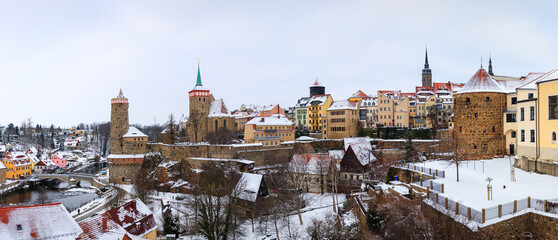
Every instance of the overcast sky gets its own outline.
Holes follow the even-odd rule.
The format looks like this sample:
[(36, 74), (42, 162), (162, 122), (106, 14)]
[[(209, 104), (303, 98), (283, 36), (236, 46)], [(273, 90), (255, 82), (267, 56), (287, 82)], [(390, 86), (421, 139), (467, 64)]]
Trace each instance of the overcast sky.
[(539, 5), (525, 1), (318, 1), (28, 1), (0, 1), (0, 77), (3, 110), (0, 119), (2, 126), (12, 122), (18, 125), (30, 116), (34, 123), (66, 126), (110, 120), (110, 99), (116, 96), (120, 88), (130, 100), (130, 123), (148, 124), (165, 122), (171, 112), (178, 118), (188, 112), (187, 92), (196, 84), (197, 58), (201, 59), (202, 83), (218, 98), (223, 98), (229, 110), (237, 109), (242, 104), (279, 104), (283, 107), (293, 106), (300, 97), (308, 95), (308, 87), (318, 77), (335, 100), (346, 99), (357, 90), (375, 94), (378, 89), (400, 89), (409, 91), (419, 84), (424, 61), (424, 50), (427, 45), (434, 82), (466, 82), (480, 66), (480, 57), (485, 58), (485, 68), (491, 51), (495, 75), (525, 76), (528, 72), (545, 72), (558, 67), (557, 20), (556, 5)]

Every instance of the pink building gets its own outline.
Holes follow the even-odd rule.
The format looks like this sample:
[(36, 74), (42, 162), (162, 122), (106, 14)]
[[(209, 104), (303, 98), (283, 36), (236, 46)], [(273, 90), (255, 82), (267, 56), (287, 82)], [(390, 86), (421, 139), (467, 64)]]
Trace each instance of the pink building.
[(53, 155), (51, 158), (51, 160), (55, 165), (59, 167), (64, 168), (67, 166), (67, 161), (65, 159), (61, 158), (57, 155)]

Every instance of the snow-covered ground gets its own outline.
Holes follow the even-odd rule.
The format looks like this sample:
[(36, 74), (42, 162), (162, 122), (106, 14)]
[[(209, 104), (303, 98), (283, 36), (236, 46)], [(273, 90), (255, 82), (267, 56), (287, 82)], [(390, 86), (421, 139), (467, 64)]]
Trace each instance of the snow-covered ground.
[[(510, 161), (506, 158), (499, 158), (495, 159), (478, 161), (468, 161), (459, 165), (459, 182), (456, 181), (456, 166), (447, 161), (428, 161), (423, 164), (421, 163), (415, 165), (419, 166), (423, 166), (440, 170), (445, 170), (446, 178), (439, 178), (433, 181), (445, 184), (443, 195), (460, 203), (479, 210), (483, 208), (493, 207), (499, 204), (504, 204), (529, 197), (540, 199), (551, 199), (558, 198), (558, 177), (527, 172), (514, 167), (516, 182), (511, 181)], [(493, 200), (487, 200), (487, 181), (485, 181), (488, 177), (492, 178), (491, 184), (493, 187)]]
[[(296, 232), (300, 234), (300, 239), (309, 239), (306, 230), (312, 223), (312, 219), (323, 219), (328, 214), (333, 214), (333, 201), (332, 194), (327, 193), (323, 194), (317, 194), (307, 193), (307, 206), (301, 210), (302, 212), (303, 225), (300, 225), (298, 216), (295, 211), (289, 216), (288, 221), (278, 221), (280, 239), (288, 239), (287, 235), (290, 227), (292, 232)], [(257, 231), (252, 232), (252, 226), (250, 220), (243, 223), (241, 227), (245, 229), (245, 236), (238, 238), (241, 239), (276, 239), (275, 232), (272, 221), (270, 223), (266, 232)], [(357, 221), (356, 216), (350, 212), (345, 218), (345, 224), (349, 225)], [(345, 201), (345, 194), (338, 194), (339, 207), (341, 207)]]

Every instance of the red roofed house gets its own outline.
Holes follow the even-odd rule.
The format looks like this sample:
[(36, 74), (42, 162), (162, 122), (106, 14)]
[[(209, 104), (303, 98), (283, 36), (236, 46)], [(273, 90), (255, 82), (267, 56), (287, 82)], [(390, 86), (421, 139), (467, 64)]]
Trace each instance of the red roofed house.
[(88, 218), (78, 223), (83, 231), (82, 239), (85, 240), (105, 239), (126, 240), (133, 240), (146, 239), (128, 233), (124, 228), (113, 221), (105, 214), (102, 214)]
[(83, 231), (66, 209), (61, 203), (52, 203), (48, 204), (29, 206), (17, 206), (0, 208), (0, 239), (47, 239), (70, 240), (81, 239)]
[(108, 217), (107, 221), (112, 221), (123, 228), (128, 233), (132, 235), (148, 239), (155, 240), (157, 239), (157, 226), (151, 210), (139, 199), (134, 199), (118, 207), (110, 209), (101, 215)]
[(62, 158), (57, 155), (59, 154), (56, 154), (51, 157), (51, 161), (57, 166), (62, 168), (66, 168), (67, 164), (67, 160)]
[(377, 160), (373, 154), (373, 149), (369, 141), (360, 139), (352, 143), (347, 143), (348, 139), (345, 139), (346, 144), (345, 145), (346, 151), (340, 163), (339, 187), (339, 192), (349, 192), (352, 190), (360, 189), (360, 186), (363, 179), (367, 178), (370, 164)]

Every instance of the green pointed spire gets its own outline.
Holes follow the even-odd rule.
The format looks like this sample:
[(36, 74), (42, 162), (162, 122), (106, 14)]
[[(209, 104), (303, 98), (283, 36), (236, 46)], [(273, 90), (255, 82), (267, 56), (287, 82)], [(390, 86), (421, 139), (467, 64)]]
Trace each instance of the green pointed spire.
[(197, 77), (196, 86), (202, 86), (201, 78), (200, 69), (199, 63), (200, 63), (198, 58), (198, 72)]

